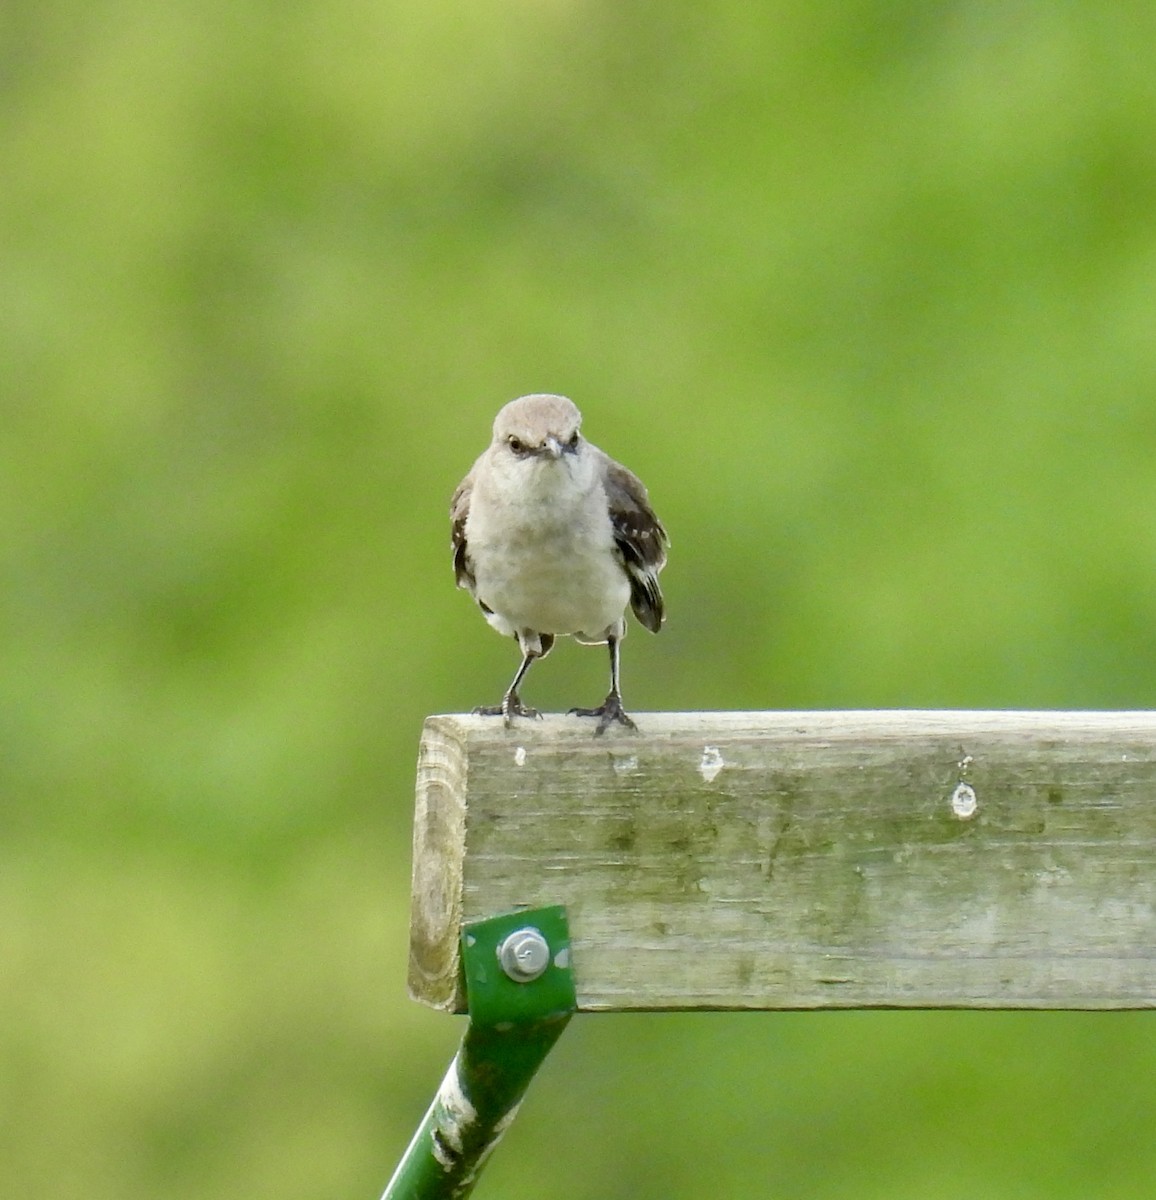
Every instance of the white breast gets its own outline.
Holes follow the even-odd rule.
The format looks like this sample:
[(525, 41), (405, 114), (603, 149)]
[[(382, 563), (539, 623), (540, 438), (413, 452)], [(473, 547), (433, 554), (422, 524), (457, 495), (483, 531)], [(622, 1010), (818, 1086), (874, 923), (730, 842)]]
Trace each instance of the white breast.
[(466, 531), (478, 599), (493, 612), (490, 622), (504, 634), (526, 631), (557, 634), (586, 634), (590, 640), (601, 640), (620, 620), (630, 595), (629, 581), (617, 557), (602, 483), (588, 474), (588, 465), (565, 457), (558, 461), (540, 460), (517, 462), (518, 474), (497, 474), (473, 495)]

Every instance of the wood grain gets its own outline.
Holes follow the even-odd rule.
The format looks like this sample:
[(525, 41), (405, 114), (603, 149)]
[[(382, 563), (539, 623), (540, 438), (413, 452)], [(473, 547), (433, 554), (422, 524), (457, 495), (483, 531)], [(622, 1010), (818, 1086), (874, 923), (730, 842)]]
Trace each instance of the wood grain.
[(461, 1011), (457, 938), (461, 923), (524, 905), (566, 904), (581, 1010), (689, 1008), (738, 1009), (878, 1007), (1134, 1008), (1156, 1006), (1156, 713), (868, 711), (636, 714), (638, 733), (615, 729), (598, 738), (579, 717), (551, 717), (506, 729), (493, 717), (441, 716), (427, 719), (420, 748), (415, 817), (410, 982), (412, 996), (435, 1007)]

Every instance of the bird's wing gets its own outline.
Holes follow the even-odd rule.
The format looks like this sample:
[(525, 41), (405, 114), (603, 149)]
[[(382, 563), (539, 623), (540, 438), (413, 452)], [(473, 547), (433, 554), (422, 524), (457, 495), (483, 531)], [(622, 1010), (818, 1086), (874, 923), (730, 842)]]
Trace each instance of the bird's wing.
[(668, 539), (665, 529), (651, 507), (645, 486), (631, 471), (603, 454), (603, 478), (616, 545), (631, 585), (631, 606), (640, 623), (650, 631), (657, 632), (664, 621), (664, 603), (657, 576), (665, 564)]
[(458, 587), (467, 588), (472, 594), (475, 587), (475, 579), (469, 558), (466, 534), (466, 524), (469, 512), (474, 480), (474, 469), (471, 469), (455, 490), (450, 505), (452, 551), (455, 576)]

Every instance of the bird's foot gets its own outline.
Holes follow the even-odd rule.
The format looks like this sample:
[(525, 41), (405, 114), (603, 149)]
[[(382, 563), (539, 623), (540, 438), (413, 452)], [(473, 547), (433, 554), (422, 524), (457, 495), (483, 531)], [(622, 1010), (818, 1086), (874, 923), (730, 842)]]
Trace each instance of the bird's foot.
[(535, 719), (541, 719), (542, 715), (539, 710), (522, 703), (516, 692), (509, 692), (499, 705), (489, 706), (477, 706), (472, 711), (473, 715), (494, 716), (502, 716), (507, 727), (512, 726), (512, 718), (516, 716)]
[(596, 736), (601, 734), (612, 724), (617, 722), (631, 729), (638, 729), (635, 723), (623, 709), (620, 695), (616, 691), (612, 691), (601, 706), (594, 708), (584, 708), (576, 707), (569, 710), (569, 714), (587, 717), (598, 717), (598, 725), (595, 731)]

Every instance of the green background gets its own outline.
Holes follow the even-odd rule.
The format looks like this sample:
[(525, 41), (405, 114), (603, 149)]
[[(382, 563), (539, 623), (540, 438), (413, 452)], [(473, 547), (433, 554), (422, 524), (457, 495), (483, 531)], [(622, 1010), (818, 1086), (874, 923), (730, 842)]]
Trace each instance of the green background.
[[(627, 708), (1150, 707), (1156, 685), (1156, 9), (1144, 4), (783, 2), (212, 0), (10, 1), (0, 22), (0, 1194), (37, 1200), (377, 1197), (455, 1048), (462, 1023), (408, 1002), (404, 981), (413, 767), (422, 716), (497, 700), (517, 660), (452, 583), (446, 505), (504, 401), (531, 390), (564, 391), (582, 407), (590, 437), (643, 476), (673, 539), (663, 636), (636, 630), (623, 649)], [(1149, 1197), (1156, 1174), (1156, 1030), (1147, 1015), (856, 1014), (580, 1017), (555, 1050), (478, 1190), (489, 1197), (971, 1200)], [(604, 653), (566, 643), (529, 678), (526, 699), (550, 709), (598, 702), (605, 688)]]

